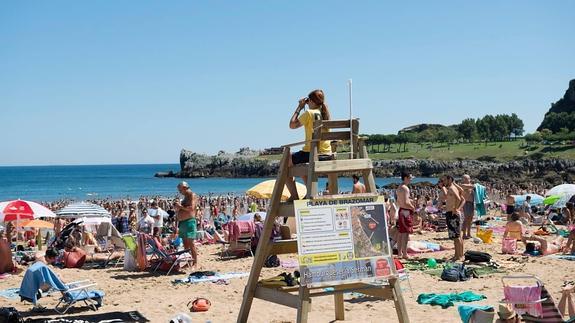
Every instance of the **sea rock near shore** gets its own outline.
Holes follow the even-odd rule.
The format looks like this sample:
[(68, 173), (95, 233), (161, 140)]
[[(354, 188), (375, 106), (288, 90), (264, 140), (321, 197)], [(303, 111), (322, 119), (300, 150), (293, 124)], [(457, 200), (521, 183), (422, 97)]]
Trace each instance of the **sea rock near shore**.
[[(537, 182), (546, 182), (553, 185), (562, 183), (575, 181), (575, 160), (559, 159), (526, 159), (505, 162), (484, 161), (476, 160), (457, 160), (453, 161), (408, 159), (404, 160), (379, 160), (373, 161), (375, 175), (379, 177), (390, 177), (397, 176), (404, 171), (420, 177), (436, 177), (445, 174), (456, 176), (467, 174), (482, 181), (491, 182), (512, 182), (516, 183)], [(279, 161), (273, 161), (257, 158), (259, 152), (244, 148), (238, 152), (232, 154), (221, 151), (216, 155), (212, 156), (196, 153), (183, 149), (180, 154), (180, 172), (174, 173), (176, 177), (190, 178), (197, 177), (273, 177), (277, 175)]]
[(197, 153), (184, 149), (180, 152), (180, 172), (176, 174), (176, 177), (190, 178), (199, 177), (264, 177), (276, 174), (279, 165), (279, 161), (268, 161), (263, 159), (255, 158), (259, 155), (259, 151), (254, 151), (247, 148), (242, 148), (239, 152), (231, 154), (221, 151), (216, 155), (211, 156)]

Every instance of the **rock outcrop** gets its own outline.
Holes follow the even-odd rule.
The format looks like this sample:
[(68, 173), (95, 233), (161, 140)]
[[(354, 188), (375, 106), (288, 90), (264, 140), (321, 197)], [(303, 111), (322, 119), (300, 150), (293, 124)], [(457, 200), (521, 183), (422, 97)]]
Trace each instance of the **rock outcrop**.
[(216, 155), (211, 156), (195, 153), (191, 151), (183, 149), (180, 154), (180, 172), (176, 174), (176, 177), (183, 177), (187, 178), (194, 177), (261, 177), (270, 176), (276, 173), (278, 168), (279, 162), (275, 161), (268, 161), (263, 159), (255, 158), (259, 155), (259, 151), (254, 151), (247, 148), (242, 148), (239, 152), (232, 154), (221, 151)]
[[(397, 176), (404, 171), (410, 172), (416, 176), (425, 177), (435, 177), (445, 174), (456, 176), (467, 174), (486, 182), (511, 181), (516, 183), (527, 182), (545, 182), (552, 184), (575, 181), (575, 160), (559, 159), (526, 159), (504, 162), (469, 160), (448, 161), (434, 160), (377, 160), (373, 162), (375, 175), (381, 177)], [(258, 152), (245, 148), (234, 154), (226, 153), (222, 151), (213, 156), (198, 154), (188, 150), (181, 150), (180, 161), (181, 171), (172, 175), (185, 178), (196, 177), (271, 177), (276, 176), (280, 161), (273, 161), (257, 158)]]
[(551, 104), (551, 107), (545, 116), (541, 124), (537, 130), (540, 131), (547, 128), (553, 132), (559, 132), (562, 128), (566, 128), (570, 131), (575, 130), (575, 125), (572, 124), (575, 120), (575, 78), (569, 82), (569, 85), (563, 97), (556, 102)]

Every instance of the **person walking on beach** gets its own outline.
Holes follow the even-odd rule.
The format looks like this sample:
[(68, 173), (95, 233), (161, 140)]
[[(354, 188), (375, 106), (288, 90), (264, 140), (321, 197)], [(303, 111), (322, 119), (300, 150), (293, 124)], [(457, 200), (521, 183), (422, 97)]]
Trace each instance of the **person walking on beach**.
[(160, 215), (159, 208), (157, 203), (154, 199), (150, 204), (150, 208), (148, 210), (148, 214), (152, 217), (154, 221), (153, 226), (153, 230), (152, 232), (155, 237), (160, 237), (162, 232), (163, 226), (163, 217), (161, 213)]
[(465, 200), (463, 208), (463, 217), (464, 215), (463, 224), (463, 239), (471, 239), (471, 229), (473, 221), (474, 213), (475, 209), (474, 196), (474, 182), (473, 184), (469, 175), (466, 174), (462, 176), (462, 184), (453, 184), (461, 188), (460, 193)]
[(460, 210), (464, 207), (465, 199), (461, 198), (460, 192), (456, 185), (454, 185), (454, 181), (452, 175), (446, 175), (442, 180), (447, 190), (446, 195), (446, 218), (448, 233), (448, 237), (454, 241), (455, 253), (453, 260), (457, 261), (463, 259), (463, 241), (461, 233), (461, 221)]
[(353, 188), (352, 193), (366, 193), (366, 188), (364, 184), (359, 181), (359, 177), (358, 176), (354, 174), (352, 177), (353, 179)]
[(407, 244), (409, 240), (409, 234), (413, 232), (413, 216), (415, 211), (415, 207), (410, 196), (410, 190), (408, 186), (411, 183), (412, 175), (407, 173), (401, 173), (402, 184), (397, 188), (397, 195), (399, 207), (397, 227), (398, 225), (398, 256), (405, 259), (409, 258), (407, 251)]
[(185, 250), (190, 250), (193, 258), (192, 269), (198, 265), (198, 260), (197, 251), (195, 245), (195, 240), (197, 237), (197, 230), (196, 207), (197, 203), (195, 194), (191, 190), (187, 182), (182, 182), (178, 184), (177, 189), (184, 197), (183, 201), (174, 201), (174, 207), (177, 213), (176, 214), (178, 236), (182, 238)]
[[(290, 129), (297, 129), (303, 126), (305, 131), (305, 144), (301, 151), (292, 154), (290, 161), (289, 167), (297, 164), (308, 163), (310, 154), (312, 136), (314, 131), (313, 126), (315, 120), (331, 120), (329, 109), (325, 101), (325, 96), (322, 90), (318, 89), (309, 93), (308, 96), (299, 100), (298, 105), (290, 120), (289, 125)], [(331, 141), (325, 140), (318, 143), (318, 158), (320, 161), (333, 159), (333, 155), (331, 147)], [(287, 181), (287, 186), (291, 195), (290, 200), (299, 199), (293, 178)], [(302, 176), (304, 183), (307, 183), (307, 177)], [(305, 110), (306, 105), (310, 108)]]
[(531, 207), (531, 196), (528, 195), (522, 205), (520, 209), (520, 214), (522, 219), (527, 226), (532, 220), (533, 218)]

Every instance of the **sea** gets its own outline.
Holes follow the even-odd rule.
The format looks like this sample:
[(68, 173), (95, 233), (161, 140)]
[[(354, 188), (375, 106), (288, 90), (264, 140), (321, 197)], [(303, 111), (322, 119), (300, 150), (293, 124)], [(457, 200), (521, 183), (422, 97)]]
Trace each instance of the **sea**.
[[(41, 202), (47, 202), (65, 199), (78, 201), (109, 198), (114, 199), (127, 199), (134, 200), (142, 196), (162, 196), (171, 197), (177, 194), (177, 184), (183, 179), (175, 178), (158, 178), (153, 175), (158, 172), (179, 171), (179, 164), (139, 164), (137, 165), (86, 165), (64, 166), (10, 166), (0, 167), (0, 201), (19, 199)], [(186, 180), (194, 192), (204, 195), (220, 195), (229, 193), (240, 194), (262, 181), (273, 178), (195, 178)], [(341, 192), (351, 190), (352, 184), (352, 179), (343, 177), (338, 180)], [(391, 183), (400, 183), (400, 178), (376, 178), (376, 185), (381, 187)], [(433, 183), (437, 183), (437, 178), (414, 178), (413, 183), (427, 181)], [(320, 188), (325, 187), (326, 179), (319, 179)]]

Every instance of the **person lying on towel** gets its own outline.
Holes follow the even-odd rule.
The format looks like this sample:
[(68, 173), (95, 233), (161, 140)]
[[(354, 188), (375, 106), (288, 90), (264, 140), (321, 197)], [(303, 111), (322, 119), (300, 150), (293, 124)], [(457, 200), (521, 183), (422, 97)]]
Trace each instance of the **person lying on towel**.
[(524, 237), (523, 241), (526, 245), (526, 249), (525, 253), (531, 255), (546, 255), (555, 254), (560, 252), (574, 254), (575, 252), (574, 237), (575, 239), (575, 230), (572, 230), (566, 242), (562, 235), (550, 242), (544, 238), (536, 236), (528, 236)]

